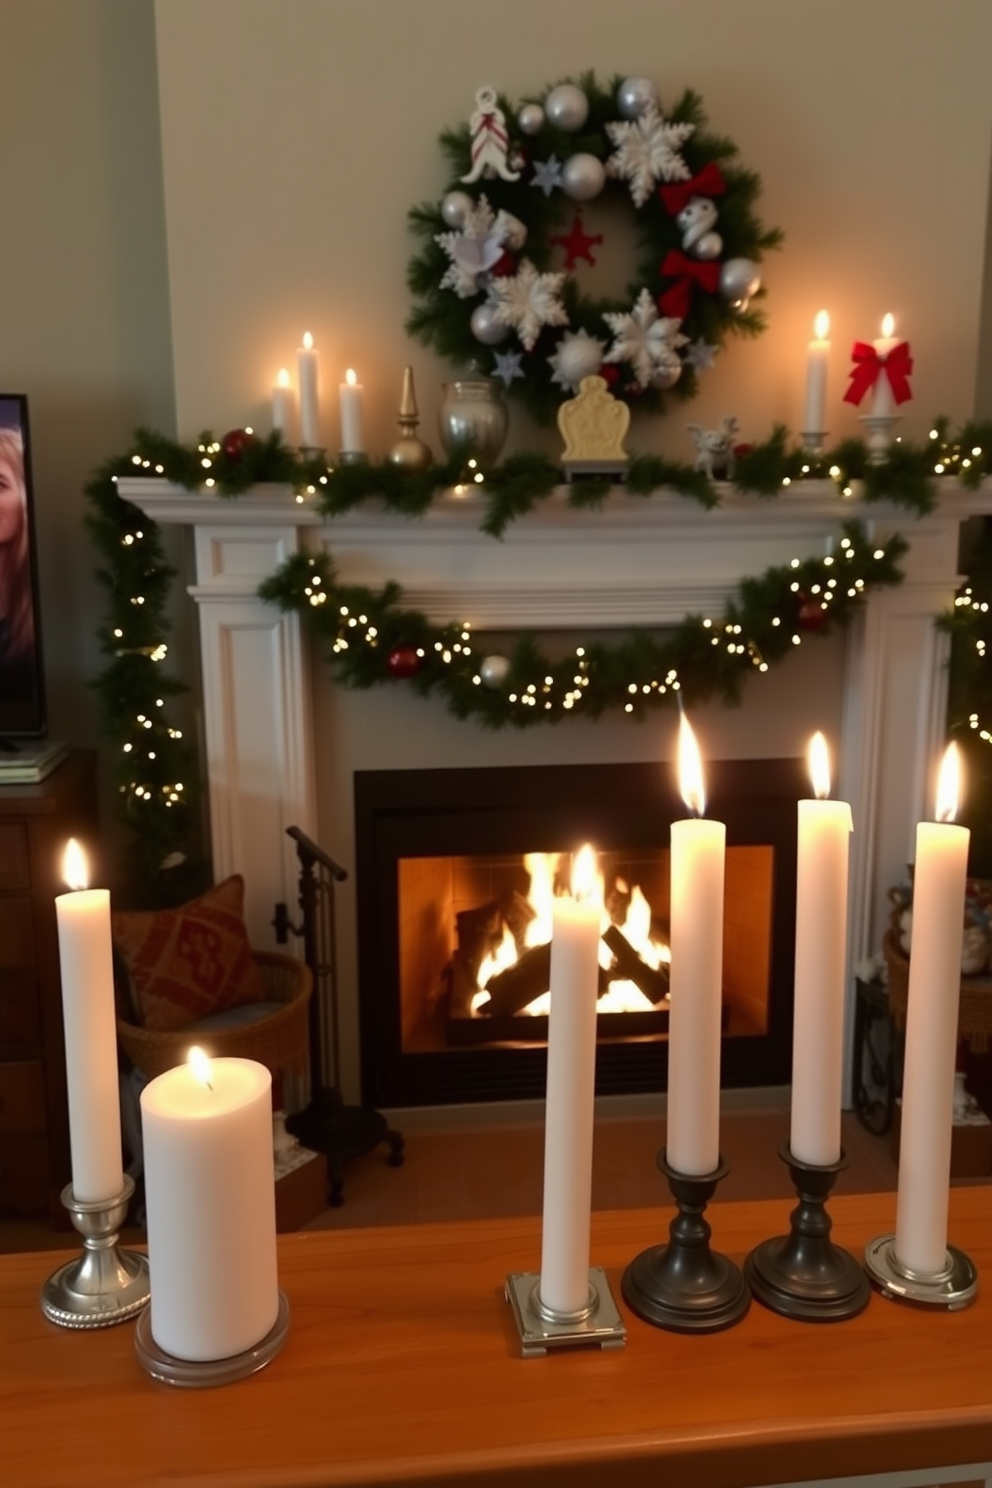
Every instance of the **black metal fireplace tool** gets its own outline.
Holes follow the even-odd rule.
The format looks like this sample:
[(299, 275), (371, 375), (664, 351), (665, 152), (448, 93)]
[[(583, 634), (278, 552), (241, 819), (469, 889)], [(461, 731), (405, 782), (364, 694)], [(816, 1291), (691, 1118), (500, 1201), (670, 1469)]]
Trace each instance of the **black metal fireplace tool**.
[[(404, 1138), (381, 1113), (369, 1107), (345, 1105), (340, 1093), (340, 1072), (337, 957), (334, 885), (347, 879), (347, 872), (295, 825), (286, 831), (295, 843), (300, 866), (299, 889), (300, 925), (292, 923), (286, 903), (276, 903), (273, 923), (278, 943), (286, 944), (290, 933), (302, 937), (305, 962), (313, 975), (313, 993), (309, 1007), (310, 1100), (306, 1108), (287, 1117), (286, 1129), (306, 1147), (327, 1155), (330, 1205), (337, 1207), (343, 1202), (343, 1170), (347, 1163), (385, 1142), (389, 1146), (388, 1164), (398, 1168), (404, 1162)], [(325, 1055), (334, 1083), (325, 1085)], [(330, 1015), (330, 1030), (324, 1024), (325, 1013)]]

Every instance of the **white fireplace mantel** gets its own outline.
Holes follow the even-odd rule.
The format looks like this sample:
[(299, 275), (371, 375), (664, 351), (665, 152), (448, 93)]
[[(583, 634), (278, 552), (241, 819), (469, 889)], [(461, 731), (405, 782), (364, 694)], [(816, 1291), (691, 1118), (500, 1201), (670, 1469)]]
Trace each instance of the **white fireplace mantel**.
[(437, 622), (465, 620), (476, 629), (583, 629), (672, 624), (689, 612), (716, 613), (743, 577), (784, 562), (830, 551), (850, 517), (870, 523), (878, 541), (897, 530), (911, 542), (900, 587), (872, 592), (847, 637), (838, 796), (850, 801), (857, 827), (852, 846), (850, 955), (852, 964), (878, 949), (885, 924), (887, 886), (900, 880), (913, 854), (915, 823), (931, 809), (933, 770), (945, 730), (947, 640), (932, 620), (950, 605), (958, 582), (959, 529), (966, 518), (992, 512), (992, 481), (972, 493), (945, 479), (936, 511), (919, 520), (895, 505), (842, 500), (832, 483), (800, 482), (771, 500), (723, 490), (719, 507), (708, 512), (692, 500), (665, 492), (644, 499), (614, 489), (600, 510), (573, 512), (562, 489), (494, 540), (480, 532), (484, 497), (445, 495), (420, 518), (407, 518), (370, 504), (326, 522), (313, 498), (298, 499), (288, 487), (260, 486), (234, 500), (186, 490), (159, 479), (123, 478), (118, 491), (159, 523), (180, 523), (194, 528), (196, 579), (189, 591), (198, 605), (213, 862), (216, 877), (249, 868), (247, 915), (254, 944), (271, 945), (272, 907), (279, 900), (295, 903), (297, 868), (285, 827), (294, 824), (315, 835), (317, 818), (310, 677), (299, 619), (259, 600), (258, 584), (295, 551), (327, 549), (342, 582), (377, 586), (392, 578), (402, 584), (405, 601)]

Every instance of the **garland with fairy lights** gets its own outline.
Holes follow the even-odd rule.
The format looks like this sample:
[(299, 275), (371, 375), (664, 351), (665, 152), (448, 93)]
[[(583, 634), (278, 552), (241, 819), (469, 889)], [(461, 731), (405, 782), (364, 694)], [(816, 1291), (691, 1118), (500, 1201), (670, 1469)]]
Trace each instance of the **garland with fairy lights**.
[[(337, 585), (329, 559), (294, 558), (265, 584), (265, 598), (304, 615), (326, 644), (334, 675), (346, 686), (367, 687), (405, 677), (420, 694), (442, 693), (453, 713), (496, 727), (597, 716), (611, 707), (637, 718), (674, 697), (736, 699), (747, 675), (778, 662), (809, 634), (842, 625), (869, 587), (897, 581), (901, 537), (876, 550), (853, 523), (835, 564), (812, 558), (742, 581), (721, 617), (688, 617), (664, 640), (640, 631), (613, 645), (593, 643), (564, 658), (546, 658), (532, 638), (519, 638), (506, 658), (481, 655), (463, 627), (432, 627), (424, 616), (402, 607), (396, 584), (377, 592)], [(242, 429), (186, 447), (150, 430), (138, 430), (129, 453), (106, 461), (87, 482), (88, 529), (102, 560), (98, 573), (109, 603), (97, 636), (107, 663), (94, 681), (104, 734), (114, 747), (120, 815), (131, 831), (129, 876), (136, 901), (163, 903), (185, 898), (201, 884), (194, 753), (169, 717), (168, 704), (188, 689), (168, 668), (168, 601), (173, 578), (157, 524), (117, 494), (118, 478), (140, 473), (229, 498), (267, 481), (288, 485), (330, 519), (369, 500), (412, 516), (426, 511), (438, 494), (467, 476), (452, 464), (409, 473), (388, 465), (330, 467)], [(936, 501), (935, 476), (956, 474), (965, 485), (977, 485), (992, 469), (992, 425), (967, 425), (954, 437), (946, 420), (937, 420), (925, 447), (896, 443), (885, 466), (870, 465), (865, 444), (852, 440), (818, 456), (788, 447), (785, 429), (738, 455), (734, 488), (771, 497), (798, 479), (833, 479), (839, 495), (894, 502), (919, 515)], [(560, 468), (541, 455), (519, 453), (475, 485), (486, 504), (482, 528), (495, 537), (560, 485)], [(719, 504), (721, 488), (688, 466), (649, 455), (631, 461), (627, 486), (642, 495), (665, 486), (710, 508)], [(992, 688), (977, 713), (968, 705), (977, 679), (963, 673), (957, 690), (952, 671), (952, 698), (964, 730), (992, 738)], [(968, 651), (959, 635), (989, 621), (982, 601), (956, 607), (954, 655)], [(608, 487), (601, 482), (583, 482), (568, 489), (571, 506), (601, 503)]]

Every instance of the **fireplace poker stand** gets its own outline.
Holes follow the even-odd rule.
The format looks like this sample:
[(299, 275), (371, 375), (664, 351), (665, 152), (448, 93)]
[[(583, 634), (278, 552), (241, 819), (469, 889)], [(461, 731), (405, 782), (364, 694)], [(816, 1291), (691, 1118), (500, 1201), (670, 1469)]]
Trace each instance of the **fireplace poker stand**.
[[(302, 937), (304, 959), (312, 974), (314, 989), (309, 1008), (310, 1099), (306, 1108), (287, 1117), (286, 1128), (305, 1147), (327, 1155), (331, 1206), (342, 1205), (345, 1164), (386, 1142), (389, 1147), (388, 1164), (396, 1168), (404, 1163), (404, 1138), (381, 1113), (369, 1107), (345, 1105), (340, 1094), (340, 1072), (336, 927), (334, 909), (334, 885), (347, 879), (347, 872), (295, 825), (286, 831), (295, 843), (300, 866), (299, 889), (300, 925), (291, 922), (286, 903), (277, 903), (273, 923), (278, 943), (285, 944), (290, 933)], [(334, 1084), (325, 1085), (323, 1052), (328, 1044), (323, 1018), (326, 1010), (330, 1016), (330, 1059)]]

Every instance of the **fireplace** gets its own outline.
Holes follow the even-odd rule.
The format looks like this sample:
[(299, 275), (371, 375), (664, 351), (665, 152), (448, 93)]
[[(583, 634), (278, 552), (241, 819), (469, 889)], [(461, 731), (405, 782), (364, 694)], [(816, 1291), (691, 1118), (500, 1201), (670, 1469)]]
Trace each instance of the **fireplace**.
[[(664, 957), (668, 909), (669, 824), (686, 812), (661, 766), (625, 763), (587, 766), (363, 771), (355, 775), (356, 853), (360, 1036), (363, 1099), (385, 1108), (541, 1097), (544, 1092), (547, 1019), (547, 939), (541, 895), (561, 885), (569, 853), (587, 840), (596, 846), (604, 896), (604, 934), (601, 944), (596, 1091), (603, 1095), (663, 1090), (667, 1082), (667, 976)], [(789, 1081), (794, 930), (796, 802), (804, 791), (801, 761), (714, 762), (707, 767), (708, 811), (727, 825), (723, 1009), (723, 1084), (730, 1086), (776, 1085)], [(501, 966), (498, 950), (509, 946), (508, 965)]]

